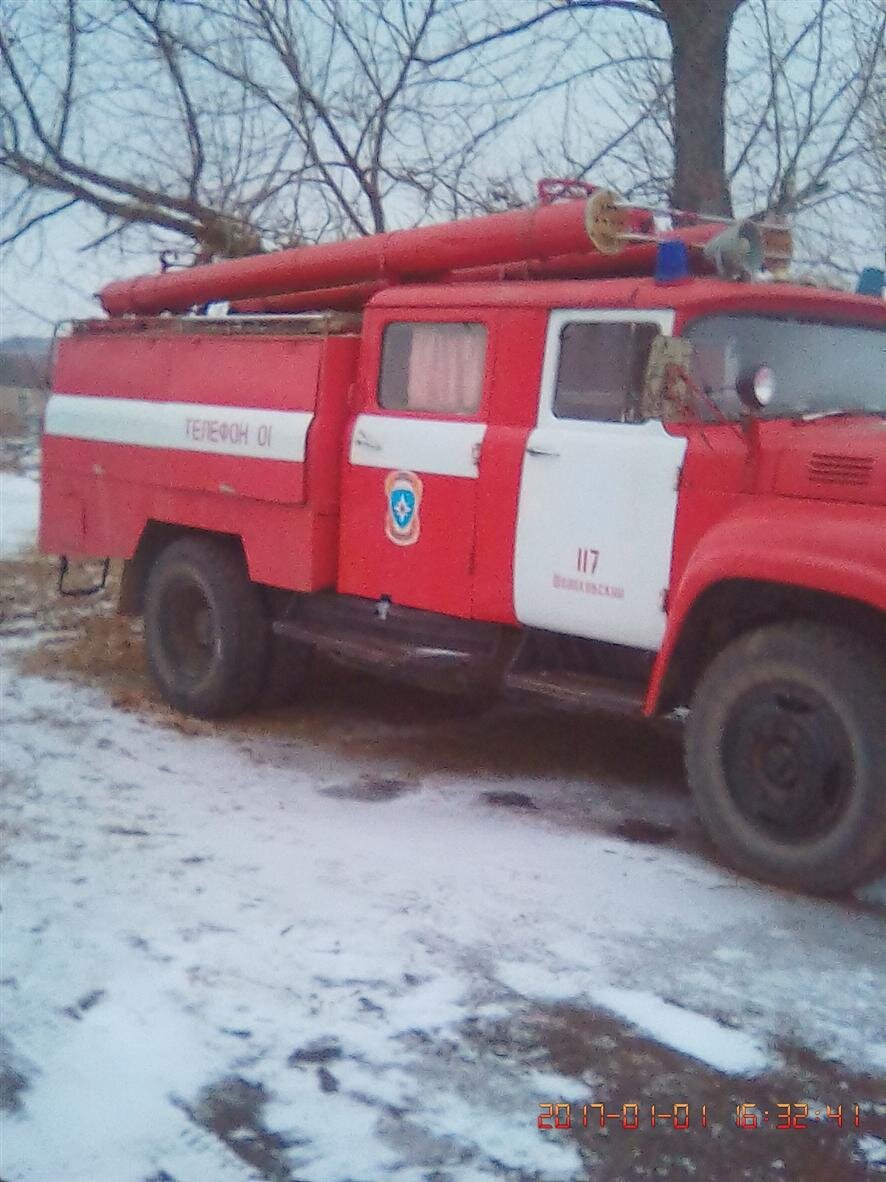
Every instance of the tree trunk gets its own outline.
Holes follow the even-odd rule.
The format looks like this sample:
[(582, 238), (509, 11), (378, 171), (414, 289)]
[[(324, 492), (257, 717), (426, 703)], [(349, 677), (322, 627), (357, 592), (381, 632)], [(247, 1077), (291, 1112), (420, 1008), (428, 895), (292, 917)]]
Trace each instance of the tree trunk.
[(655, 0), (667, 22), (673, 50), (675, 167), (671, 199), (674, 207), (712, 214), (732, 215), (731, 198), (725, 168), (725, 95), (728, 39), (734, 15), (743, 0)]

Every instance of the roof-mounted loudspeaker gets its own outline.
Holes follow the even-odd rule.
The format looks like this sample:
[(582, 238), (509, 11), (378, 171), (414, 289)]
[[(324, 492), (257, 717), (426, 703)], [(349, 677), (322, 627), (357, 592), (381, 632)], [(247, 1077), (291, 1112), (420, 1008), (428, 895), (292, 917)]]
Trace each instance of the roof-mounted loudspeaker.
[(744, 221), (733, 224), (708, 242), (705, 246), (703, 252), (706, 258), (712, 262), (718, 274), (727, 279), (746, 279), (760, 271), (763, 264), (763, 243), (761, 233), (755, 224), (749, 221)]

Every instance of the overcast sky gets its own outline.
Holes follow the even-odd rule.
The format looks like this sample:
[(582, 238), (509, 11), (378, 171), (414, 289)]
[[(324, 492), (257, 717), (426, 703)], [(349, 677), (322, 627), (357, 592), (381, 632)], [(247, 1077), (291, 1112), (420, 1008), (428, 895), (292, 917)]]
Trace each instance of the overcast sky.
[[(125, 239), (125, 254), (114, 245), (98, 250), (83, 250), (83, 245), (102, 234), (108, 227), (102, 218), (83, 207), (76, 207), (47, 222), (0, 258), (0, 335), (50, 335), (57, 321), (96, 314), (100, 309), (92, 294), (112, 279), (157, 269), (157, 251), (138, 253), (138, 238), (132, 234)], [(605, 91), (594, 105), (594, 120), (588, 121), (588, 107), (570, 114), (579, 129), (584, 128), (591, 141), (618, 128), (626, 115), (616, 101), (607, 105)], [(883, 241), (874, 228), (858, 227), (855, 255), (849, 262), (856, 270), (866, 265), (883, 266)], [(731, 61), (740, 61), (749, 19), (750, 7), (740, 10), (730, 47)], [(791, 20), (803, 20), (814, 0), (781, 0), (780, 16), (789, 12)], [(536, 124), (548, 122), (548, 128), (558, 128), (562, 113), (554, 105), (560, 100), (555, 96), (550, 99), (550, 109), (536, 112)], [(607, 14), (609, 32), (604, 22), (594, 26), (613, 45), (620, 27), (614, 14)], [(496, 160), (507, 155), (511, 148), (505, 136), (495, 143)], [(741, 194), (736, 191), (736, 215), (752, 212), (741, 205)], [(510, 133), (512, 146), (521, 132), (516, 127)], [(121, 132), (119, 119), (115, 125), (113, 138)]]

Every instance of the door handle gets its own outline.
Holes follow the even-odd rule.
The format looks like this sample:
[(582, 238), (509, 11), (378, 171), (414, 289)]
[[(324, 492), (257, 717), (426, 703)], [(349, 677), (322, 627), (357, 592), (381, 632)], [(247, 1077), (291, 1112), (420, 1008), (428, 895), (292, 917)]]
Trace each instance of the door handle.
[(526, 455), (541, 457), (551, 457), (556, 458), (560, 456), (561, 452), (552, 449), (531, 445), (526, 448)]
[(382, 450), (382, 446), (380, 442), (368, 435), (362, 429), (358, 429), (354, 435), (354, 442), (355, 446), (363, 447), (378, 451)]

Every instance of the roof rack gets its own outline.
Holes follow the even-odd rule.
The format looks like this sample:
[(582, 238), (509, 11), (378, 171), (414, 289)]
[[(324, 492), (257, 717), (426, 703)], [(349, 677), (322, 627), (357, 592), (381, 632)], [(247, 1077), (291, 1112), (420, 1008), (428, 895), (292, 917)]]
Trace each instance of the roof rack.
[(135, 316), (107, 319), (89, 319), (72, 322), (71, 335), (90, 334), (138, 333), (167, 335), (252, 336), (292, 335), (297, 336), (333, 336), (359, 332), (363, 317), (357, 312), (322, 311), (310, 314), (272, 313), (212, 316), (193, 314), (183, 315)]

